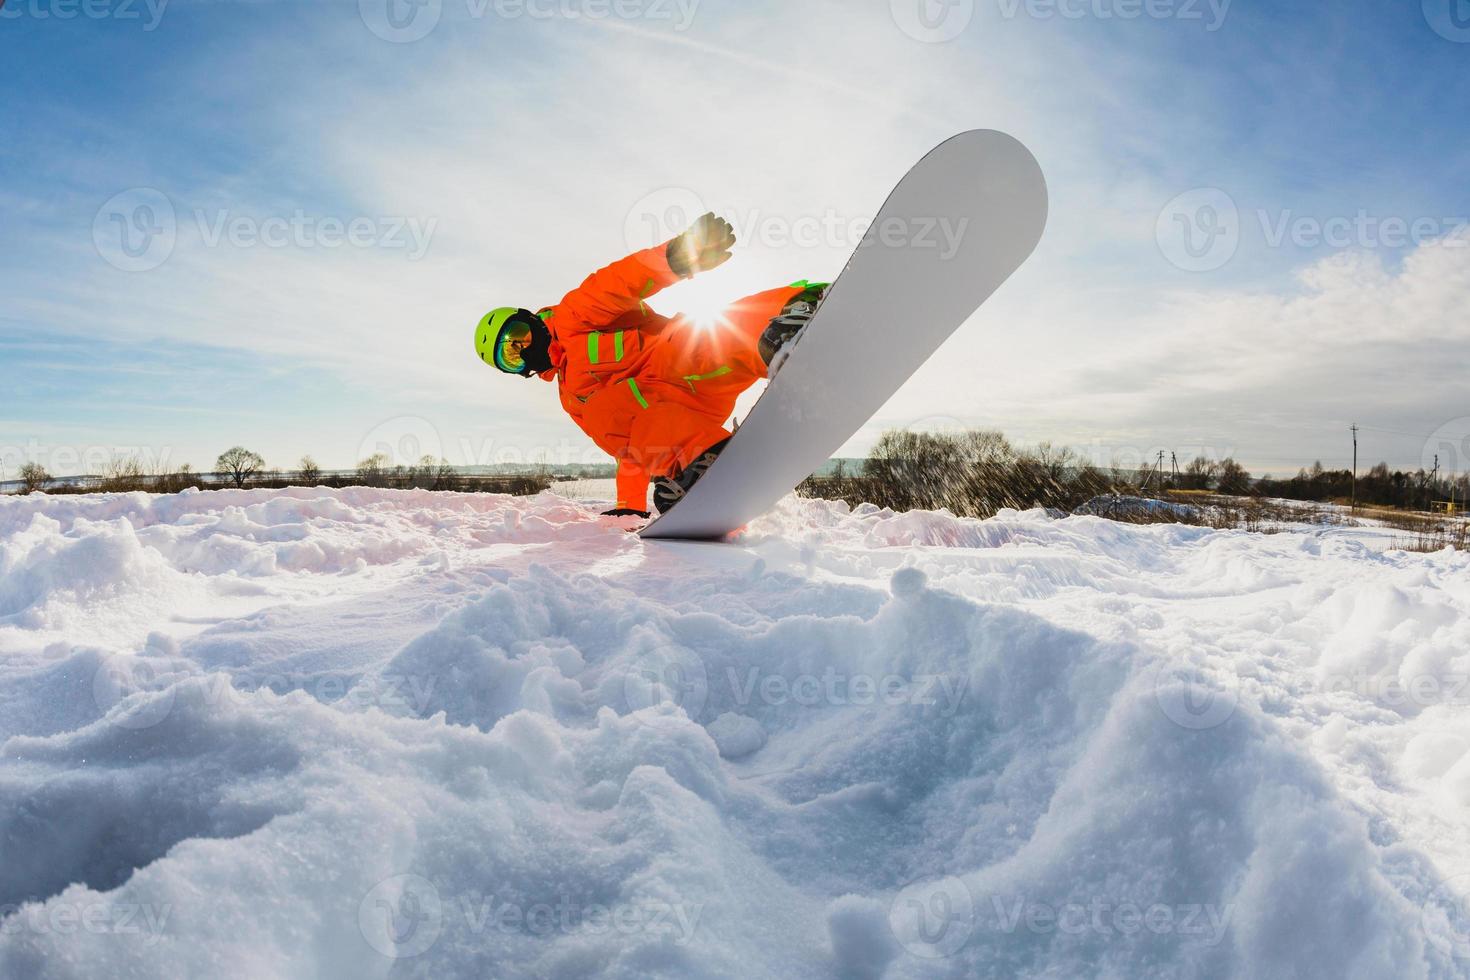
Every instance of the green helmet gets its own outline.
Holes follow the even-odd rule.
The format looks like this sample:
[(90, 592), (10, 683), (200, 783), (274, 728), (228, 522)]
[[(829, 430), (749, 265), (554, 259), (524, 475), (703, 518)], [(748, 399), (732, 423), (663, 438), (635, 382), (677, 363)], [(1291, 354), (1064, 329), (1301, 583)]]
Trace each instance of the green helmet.
[(526, 309), (505, 307), (490, 311), (477, 325), (475, 335), (475, 349), (481, 360), (508, 374), (531, 376), (543, 369), (544, 353), (549, 337), (540, 317)]

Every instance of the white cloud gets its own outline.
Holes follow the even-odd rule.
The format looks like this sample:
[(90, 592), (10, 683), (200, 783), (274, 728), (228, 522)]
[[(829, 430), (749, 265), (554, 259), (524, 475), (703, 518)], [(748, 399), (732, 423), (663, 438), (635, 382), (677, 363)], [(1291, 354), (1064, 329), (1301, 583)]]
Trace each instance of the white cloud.
[[(1029, 302), (1034, 283), (1012, 282), (982, 314), (891, 403), (863, 436), (871, 440), (882, 425), (938, 414), (1035, 438), (1076, 444), (1106, 463), (1114, 454), (1135, 462), (1160, 448), (1235, 454), (1260, 470), (1286, 471), (1317, 456), (1340, 465), (1351, 447), (1346, 426), (1355, 421), (1370, 428), (1364, 458), (1417, 468), (1425, 441), (1448, 420), (1470, 415), (1462, 374), (1470, 349), (1470, 248), (1435, 244), (1422, 246), (1393, 269), (1376, 253), (1354, 252), (1327, 257), (1301, 270), (1295, 288), (1280, 292), (1233, 290), (1161, 292), (1149, 312), (1120, 318), (1099, 315), (1097, 297), (1079, 290), (1045, 311)], [(1025, 347), (999, 346), (992, 357), (987, 331), (1027, 337)], [(981, 380), (955, 370), (956, 363), (976, 363)], [(1057, 344), (1061, 334), (1090, 338), (1082, 343)], [(1053, 326), (1058, 319), (1068, 320), (1065, 332)]]

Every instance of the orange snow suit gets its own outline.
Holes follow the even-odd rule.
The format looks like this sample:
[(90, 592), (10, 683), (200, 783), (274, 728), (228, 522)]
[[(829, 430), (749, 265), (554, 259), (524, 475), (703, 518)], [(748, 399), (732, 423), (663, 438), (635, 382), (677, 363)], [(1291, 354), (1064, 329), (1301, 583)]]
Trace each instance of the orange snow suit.
[(675, 475), (706, 449), (730, 435), (724, 424), (732, 416), (737, 397), (767, 372), (758, 352), (758, 339), (766, 326), (806, 284), (776, 288), (735, 302), (713, 328), (703, 329), (684, 316), (664, 317), (647, 307), (645, 300), (679, 280), (667, 262), (665, 245), (638, 252), (594, 273), (554, 307), (539, 312), (552, 336), (552, 369), (541, 376), (558, 382), (562, 406), (589, 437), (617, 461), (617, 508), (646, 510), (650, 478)]

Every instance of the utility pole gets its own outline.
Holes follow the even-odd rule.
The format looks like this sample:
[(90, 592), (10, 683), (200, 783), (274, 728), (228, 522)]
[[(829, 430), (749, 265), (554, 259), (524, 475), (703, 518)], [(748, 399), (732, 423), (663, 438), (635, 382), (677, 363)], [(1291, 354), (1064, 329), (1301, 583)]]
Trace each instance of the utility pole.
[(1162, 469), (1164, 454), (1164, 450), (1159, 450), (1157, 456), (1157, 464), (1155, 472), (1159, 475), (1159, 492), (1162, 494), (1164, 490), (1162, 475)]
[(1171, 484), (1174, 489), (1178, 489), (1180, 480), (1179, 479), (1180, 475), (1177, 460), (1177, 453), (1171, 450)]
[(1356, 485), (1358, 461), (1358, 437), (1359, 427), (1355, 422), (1351, 427), (1353, 442), (1352, 492), (1352, 498), (1351, 507), (1354, 512), (1356, 509)]

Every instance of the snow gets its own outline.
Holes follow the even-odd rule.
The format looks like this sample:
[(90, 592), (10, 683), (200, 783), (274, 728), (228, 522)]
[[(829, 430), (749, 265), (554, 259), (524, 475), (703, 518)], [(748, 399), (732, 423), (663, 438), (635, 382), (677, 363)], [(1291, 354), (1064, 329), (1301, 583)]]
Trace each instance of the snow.
[(182, 976), (403, 977), (1470, 977), (1470, 684), (1470, 557), (1383, 551), (1359, 528), (1305, 526), (1275, 535), (1007, 511), (986, 522), (790, 498), (728, 545), (645, 542), (595, 515), (603, 501), (371, 490), (298, 489), (0, 499), (0, 977)]

